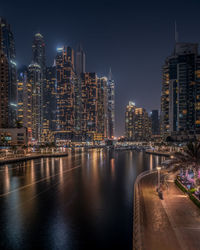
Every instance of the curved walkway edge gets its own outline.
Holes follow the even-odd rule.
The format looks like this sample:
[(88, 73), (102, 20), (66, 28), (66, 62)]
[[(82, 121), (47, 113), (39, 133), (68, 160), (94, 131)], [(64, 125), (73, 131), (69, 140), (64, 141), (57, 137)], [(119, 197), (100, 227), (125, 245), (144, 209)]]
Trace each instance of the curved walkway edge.
[(143, 218), (142, 211), (143, 211), (142, 207), (142, 203), (141, 196), (142, 198), (141, 190), (139, 187), (139, 186), (141, 179), (150, 174), (156, 172), (156, 170), (149, 170), (142, 172), (136, 179), (134, 186), (134, 203), (133, 226), (133, 250), (140, 250), (144, 249), (143, 242), (143, 234), (144, 230), (142, 224), (143, 226)]

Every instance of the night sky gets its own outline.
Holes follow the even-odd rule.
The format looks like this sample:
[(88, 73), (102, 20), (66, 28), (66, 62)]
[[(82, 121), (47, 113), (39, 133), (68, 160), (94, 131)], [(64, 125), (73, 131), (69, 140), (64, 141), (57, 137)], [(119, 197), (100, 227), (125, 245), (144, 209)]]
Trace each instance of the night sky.
[(31, 63), (31, 45), (34, 33), (41, 32), (45, 38), (46, 48), (47, 65), (51, 65), (55, 56), (57, 47), (65, 44), (76, 48), (80, 40), (86, 52), (86, 70), (89, 72), (97, 72), (99, 76), (107, 75), (111, 66), (113, 73), (113, 77), (116, 83), (116, 135), (122, 135), (124, 132), (124, 115), (125, 107), (129, 100), (134, 101), (137, 106), (146, 108), (148, 111), (160, 108), (161, 76), (161, 70), (163, 62), (166, 56), (170, 55), (174, 46), (174, 23), (176, 19), (179, 35), (179, 41), (188, 42), (200, 42), (200, 1), (194, 0), (170, 1), (125, 1), (112, 0), (92, 1), (87, 0), (55, 1), (19, 1), (12, 1), (8, 0), (0, 2), (0, 15), (5, 17), (11, 25), (12, 30), (15, 36), (16, 43), (17, 61), (18, 66)]

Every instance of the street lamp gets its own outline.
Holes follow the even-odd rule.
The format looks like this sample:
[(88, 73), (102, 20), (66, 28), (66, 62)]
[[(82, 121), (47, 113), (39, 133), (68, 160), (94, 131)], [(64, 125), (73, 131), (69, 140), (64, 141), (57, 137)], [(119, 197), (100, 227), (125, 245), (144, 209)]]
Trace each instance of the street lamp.
[(158, 192), (160, 189), (160, 173), (161, 167), (159, 166), (157, 166), (158, 176)]

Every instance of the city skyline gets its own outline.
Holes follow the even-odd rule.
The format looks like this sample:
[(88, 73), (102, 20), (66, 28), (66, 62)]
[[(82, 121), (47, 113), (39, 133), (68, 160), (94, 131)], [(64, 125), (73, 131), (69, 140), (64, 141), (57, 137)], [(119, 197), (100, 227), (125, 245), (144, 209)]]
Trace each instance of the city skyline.
[(128, 250), (190, 250), (200, 249), (199, 237), (200, 231), (200, 115), (200, 20), (199, 15), (200, 3), (195, 0), (137, 1), (102, 0), (46, 1), (7, 0), (0, 3), (0, 208), (0, 250), (37, 249), (100, 250), (111, 249)]
[[(18, 64), (30, 64), (31, 60), (31, 51), (30, 46), (35, 33), (41, 32), (45, 38), (46, 44), (47, 65), (51, 65), (56, 52), (56, 47), (66, 43), (74, 48), (81, 42), (86, 53), (86, 68), (88, 72), (97, 72), (98, 75), (107, 75), (111, 66), (116, 86), (116, 108), (118, 115), (116, 118), (116, 135), (122, 135), (124, 131), (124, 123), (123, 123), (125, 107), (129, 100), (135, 101), (137, 105), (142, 106), (149, 111), (153, 109), (160, 109), (161, 79), (162, 67), (165, 57), (170, 54), (173, 49), (175, 41), (174, 32), (174, 23), (177, 19), (177, 26), (179, 33), (179, 40), (189, 42), (200, 42), (200, 36), (196, 31), (200, 23), (195, 18), (198, 8), (195, 7), (200, 3), (191, 2), (189, 6), (185, 2), (181, 2), (181, 12), (176, 12), (179, 8), (179, 1), (173, 4), (173, 9), (171, 0), (164, 10), (162, 4), (157, 2), (156, 8), (149, 3), (145, 3), (146, 9), (141, 8), (145, 2), (134, 4), (127, 1), (125, 5), (121, 6), (118, 1), (108, 1), (104, 2), (96, 8), (94, 13), (91, 13), (92, 6), (90, 1), (84, 1), (84, 4), (78, 1), (74, 4), (68, 3), (69, 7), (75, 10), (68, 13), (68, 18), (65, 17), (64, 12), (59, 6), (66, 6), (62, 1), (55, 9), (51, 3), (47, 6), (42, 1), (40, 7), (36, 11), (37, 1), (30, 7), (23, 1), (16, 3), (12, 3), (13, 7), (11, 9), (11, 1), (8, 1), (0, 5), (0, 15), (5, 16), (11, 25), (16, 40), (17, 56), (17, 60)], [(44, 6), (49, 11), (45, 11), (45, 21), (43, 18), (43, 12)], [(103, 12), (105, 18), (100, 18)], [(186, 13), (189, 18), (185, 19)], [(21, 17), (18, 21), (17, 15)], [(76, 11), (76, 15), (72, 14)]]

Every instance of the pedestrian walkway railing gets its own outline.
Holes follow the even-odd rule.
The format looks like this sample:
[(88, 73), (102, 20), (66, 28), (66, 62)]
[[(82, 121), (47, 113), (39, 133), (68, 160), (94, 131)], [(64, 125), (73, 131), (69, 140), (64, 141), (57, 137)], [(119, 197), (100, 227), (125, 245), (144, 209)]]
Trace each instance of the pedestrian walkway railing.
[(140, 188), (140, 183), (141, 179), (150, 174), (156, 172), (156, 170), (149, 170), (141, 173), (136, 179), (134, 186), (134, 207), (133, 226), (133, 250), (144, 250), (144, 245), (143, 236), (144, 232), (143, 223), (143, 216), (144, 208), (142, 192)]

